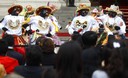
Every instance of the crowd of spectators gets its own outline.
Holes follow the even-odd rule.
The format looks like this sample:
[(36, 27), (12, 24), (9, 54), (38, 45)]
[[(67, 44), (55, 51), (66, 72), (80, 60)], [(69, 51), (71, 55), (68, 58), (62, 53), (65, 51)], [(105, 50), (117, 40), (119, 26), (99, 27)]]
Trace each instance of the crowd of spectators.
[(31, 45), (25, 46), (26, 51), (25, 56), (24, 56), (18, 52), (17, 52), (13, 49), (14, 45), (14, 43), (13, 36), (9, 35), (5, 36), (4, 38), (0, 39), (0, 74), (1, 78), (17, 78), (15, 77), (22, 78), (127, 78), (127, 72), (128, 74), (127, 65), (128, 57), (127, 59), (128, 50), (127, 48), (128, 44), (126, 39), (121, 39), (112, 34), (113, 33), (109, 34), (110, 32), (106, 27), (108, 39), (106, 43), (107, 44), (98, 44), (97, 46), (97, 42), (99, 38), (97, 33), (92, 31), (88, 31), (81, 35), (78, 33), (73, 33), (70, 40), (63, 43), (59, 48), (58, 52), (56, 54), (54, 51), (55, 47), (54, 43), (51, 38), (40, 37), (38, 38), (35, 45)]

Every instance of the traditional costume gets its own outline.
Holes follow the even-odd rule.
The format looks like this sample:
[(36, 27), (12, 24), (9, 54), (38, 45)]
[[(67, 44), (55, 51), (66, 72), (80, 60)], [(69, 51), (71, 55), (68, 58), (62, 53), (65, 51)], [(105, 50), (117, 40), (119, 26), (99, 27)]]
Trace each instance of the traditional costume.
[[(20, 5), (15, 5), (11, 7), (8, 9), (8, 12), (10, 14), (5, 16), (3, 21), (1, 23), (1, 28), (5, 28), (4, 29), (6, 28), (5, 34), (6, 33), (10, 35), (15, 35), (19, 36), (22, 35), (22, 22), (24, 21), (24, 17), (22, 16), (14, 15), (14, 13), (13, 15), (14, 11), (19, 10), (20, 13), (22, 10), (22, 6)], [(17, 9), (16, 10), (16, 8), (17, 8)]]
[(30, 22), (27, 24), (31, 25), (27, 27), (26, 30), (28, 31), (32, 30), (34, 33), (33, 32), (30, 38), (30, 42), (31, 44), (35, 44), (36, 39), (40, 36), (44, 36), (55, 37), (55, 25), (54, 27), (55, 22), (54, 24), (53, 22), (50, 18), (49, 20), (49, 15), (50, 15), (52, 11), (50, 7), (46, 6), (40, 6), (40, 7), (36, 9), (36, 16), (30, 18)]
[(90, 9), (90, 8), (84, 5), (80, 5), (77, 9), (77, 13), (79, 13), (79, 15), (73, 18), (73, 19), (70, 26), (69, 27), (68, 32), (69, 30), (69, 34), (73, 34), (74, 30), (76, 32), (80, 32), (78, 33), (82, 34), (87, 31), (91, 31), (96, 28), (98, 28), (98, 23), (97, 22), (92, 16), (88, 15), (88, 13)]
[[(30, 40), (30, 44), (35, 44), (36, 39), (40, 36), (45, 35), (49, 33), (50, 33), (50, 29), (51, 25), (47, 22), (52, 20), (48, 19), (50, 20), (45, 20), (44, 18), (40, 16), (40, 12), (43, 8), (44, 9), (48, 11), (48, 15), (50, 11), (51, 13), (51, 9), (48, 7), (42, 6), (36, 9), (36, 16), (31, 17), (29, 22), (27, 23), (30, 25), (26, 28), (27, 32), (28, 33), (30, 37), (29, 42)], [(53, 34), (52, 32), (51, 34)]]
[[(19, 14), (22, 10), (24, 8), (20, 5), (15, 5), (11, 6), (8, 10), (8, 12), (9, 14), (5, 16), (3, 21), (2, 21), (0, 25), (2, 26), (0, 26), (3, 31), (4, 29), (4, 34), (7, 35), (5, 34), (12, 35), (13, 35), (15, 39), (14, 38), (15, 42), (15, 45), (22, 45), (26, 44), (26, 41), (23, 39), (22, 34), (22, 24), (24, 20), (24, 16), (19, 16)], [(21, 52), (21, 54), (25, 54), (25, 50), (23, 49), (18, 49), (21, 47), (17, 48), (18, 52)]]
[[(108, 8), (108, 14), (98, 17), (97, 18), (101, 20), (103, 23), (103, 27), (104, 25), (105, 32), (104, 32), (103, 32), (98, 40), (98, 43), (101, 42), (99, 43), (103, 45), (106, 44), (108, 40), (108, 35), (110, 31), (111, 33), (111, 34), (115, 36), (115, 39), (117, 35), (119, 39), (120, 38), (125, 39), (126, 27), (125, 23), (124, 23), (123, 19), (118, 16), (117, 15), (118, 10), (113, 8), (116, 8), (111, 6), (112, 7)], [(109, 30), (109, 32), (106, 32), (107, 31)]]
[(60, 29), (62, 29), (61, 25), (59, 24), (57, 19), (53, 14), (57, 11), (56, 6), (52, 4), (53, 5), (49, 5), (49, 6), (52, 10), (51, 14), (47, 17), (52, 21), (52, 23), (55, 27), (55, 32), (59, 32)]
[(114, 33), (117, 33), (119, 35), (123, 35), (123, 37), (126, 32), (126, 26), (123, 20), (123, 19), (118, 16), (117, 15), (117, 9), (113, 9), (115, 8), (111, 6), (112, 7), (108, 8), (108, 14), (97, 18), (100, 19), (103, 23), (105, 25)]

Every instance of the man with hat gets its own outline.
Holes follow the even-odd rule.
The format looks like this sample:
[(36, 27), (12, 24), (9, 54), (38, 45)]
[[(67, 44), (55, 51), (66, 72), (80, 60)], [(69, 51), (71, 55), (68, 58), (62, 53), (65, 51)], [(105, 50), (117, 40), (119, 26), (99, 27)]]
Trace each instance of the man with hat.
[[(22, 34), (22, 24), (24, 21), (24, 16), (19, 16), (19, 14), (22, 10), (24, 8), (20, 5), (15, 5), (11, 6), (8, 10), (8, 12), (9, 14), (5, 16), (3, 20), (0, 24), (2, 26), (0, 26), (3, 31), (4, 31), (4, 35), (3, 36), (7, 34), (8, 35), (13, 35), (14, 37), (14, 41), (15, 39), (14, 44), (17, 45), (22, 45), (26, 44), (26, 41), (23, 39)], [(23, 48), (19, 47), (15, 47), (15, 48), (17, 51), (18, 52), (22, 53), (20, 54), (25, 53), (25, 50), (23, 46)]]
[(5, 16), (2, 22), (1, 23), (1, 29), (3, 29), (4, 30), (6, 34), (13, 35), (17, 35), (18, 36), (22, 35), (22, 22), (24, 21), (24, 17), (22, 16), (18, 16), (21, 11), (22, 11), (23, 7), (20, 5), (14, 5), (8, 9), (8, 12), (9, 14)]
[(124, 39), (125, 39), (126, 27), (125, 23), (124, 23), (123, 19), (118, 16), (117, 15), (118, 10), (116, 8), (115, 10), (113, 6), (110, 6), (110, 8), (108, 8), (108, 14), (97, 18), (100, 19), (103, 23), (103, 24), (109, 28), (114, 34), (118, 34), (119, 35)]
[(30, 26), (26, 27), (26, 33), (30, 36), (30, 40), (29, 40), (31, 44), (35, 44), (35, 40), (40, 36), (50, 34), (48, 33), (53, 34), (56, 33), (52, 30), (54, 30), (54, 27), (51, 27), (50, 23), (48, 22), (52, 20), (48, 19), (46, 19), (47, 16), (48, 18), (48, 16), (51, 12), (52, 11), (50, 7), (45, 6), (41, 6), (37, 8), (35, 12), (36, 14), (36, 16), (30, 17), (30, 21), (29, 21), (25, 23), (29, 23), (27, 24)]
[(30, 22), (29, 23), (27, 23), (31, 25), (25, 29), (27, 30), (29, 34), (32, 34), (32, 37), (30, 41), (32, 41), (29, 43), (34, 44), (35, 44), (35, 40), (40, 36), (45, 35), (43, 36), (51, 37), (55, 35), (55, 28), (54, 24), (53, 24), (51, 19), (49, 19), (49, 15), (51, 14), (52, 10), (49, 6), (41, 6), (37, 8), (36, 11), (36, 16), (34, 16), (30, 18)]
[(83, 4), (81, 4), (77, 9), (77, 11), (76, 11), (78, 14), (78, 16), (74, 17), (72, 21), (70, 26), (69, 27), (68, 32), (69, 30), (69, 34), (73, 34), (73, 32), (80, 32), (78, 33), (82, 34), (87, 31), (91, 31), (96, 28), (98, 27), (98, 23), (97, 22), (92, 16), (88, 15), (88, 13), (90, 9), (90, 8)]

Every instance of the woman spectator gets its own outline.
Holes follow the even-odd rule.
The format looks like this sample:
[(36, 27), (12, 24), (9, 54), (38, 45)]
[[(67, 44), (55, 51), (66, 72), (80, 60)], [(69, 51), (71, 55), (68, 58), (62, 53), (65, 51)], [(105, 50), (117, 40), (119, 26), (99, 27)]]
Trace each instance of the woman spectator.
[(81, 38), (82, 38), (82, 41), (85, 47), (84, 48), (82, 52), (83, 67), (84, 78), (91, 78), (93, 72), (98, 69), (101, 68), (101, 62), (103, 61), (103, 57), (104, 53), (101, 51), (101, 47), (97, 46), (96, 45), (98, 36), (96, 32), (90, 31), (88, 31), (84, 33)]
[(23, 55), (18, 52), (14, 50), (14, 37), (11, 35), (7, 35), (2, 38), (2, 39), (6, 41), (8, 45), (7, 57), (8, 56), (9, 56), (13, 58), (17, 59), (20, 65), (24, 65), (25, 63), (25, 59)]
[(54, 51), (55, 45), (54, 47), (54, 42), (49, 38), (39, 37), (36, 42), (36, 44), (40, 46), (42, 50), (42, 53), (41, 62), (43, 66), (54, 66), (55, 68), (56, 55)]
[(57, 63), (56, 68), (57, 78), (82, 78), (82, 60), (81, 56), (82, 58), (81, 54), (82, 50), (80, 46), (77, 42), (73, 41), (69, 41), (71, 42), (67, 42), (61, 45), (57, 55), (57, 61), (56, 65)]
[(41, 57), (41, 48), (38, 46), (32, 45), (34, 46), (30, 45), (32, 46), (28, 46), (28, 48), (26, 50), (26, 66), (17, 66), (14, 71), (16, 73), (26, 78), (41, 78), (42, 74), (43, 71), (41, 65), (40, 67)]
[(6, 42), (7, 41), (5, 41), (1, 39), (0, 40), (0, 64), (4, 64), (3, 65), (7, 73), (8, 74), (13, 72), (15, 67), (19, 65), (18, 60), (15, 59), (8, 56), (6, 56), (8, 48), (8, 46)]
[(126, 44), (125, 46), (125, 41), (121, 41), (117, 42), (113, 42), (113, 44), (114, 48), (110, 51), (111, 53), (110, 57), (109, 57), (107, 66), (105, 67), (110, 77), (111, 78), (127, 78), (128, 77), (127, 72), (128, 74), (128, 67), (127, 69), (128, 61), (127, 63), (128, 59), (128, 56), (127, 58), (128, 54), (128, 50)]

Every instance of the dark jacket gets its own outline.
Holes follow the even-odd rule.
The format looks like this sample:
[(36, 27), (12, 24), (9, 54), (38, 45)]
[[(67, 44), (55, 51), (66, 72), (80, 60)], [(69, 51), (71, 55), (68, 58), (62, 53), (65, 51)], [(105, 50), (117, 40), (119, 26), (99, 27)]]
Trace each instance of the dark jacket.
[(54, 66), (55, 67), (56, 62), (55, 64), (56, 60), (56, 54), (53, 52), (49, 53), (42, 53), (41, 62), (43, 66)]
[(13, 58), (17, 59), (20, 65), (24, 65), (25, 64), (25, 60), (23, 55), (17, 52), (12, 49), (9, 49), (7, 52), (7, 56), (9, 56)]
[(55, 76), (54, 72), (55, 72), (53, 68), (53, 67), (48, 66), (44, 67), (43, 65), (43, 67), (39, 66), (17, 66), (14, 71), (16, 73), (26, 78), (54, 78)]
[(90, 47), (92, 48), (85, 49), (82, 54), (83, 64), (84, 78), (91, 78), (93, 72), (101, 67), (102, 56), (102, 52), (101, 52), (99, 47)]

